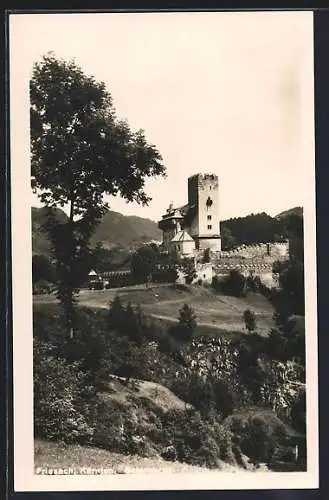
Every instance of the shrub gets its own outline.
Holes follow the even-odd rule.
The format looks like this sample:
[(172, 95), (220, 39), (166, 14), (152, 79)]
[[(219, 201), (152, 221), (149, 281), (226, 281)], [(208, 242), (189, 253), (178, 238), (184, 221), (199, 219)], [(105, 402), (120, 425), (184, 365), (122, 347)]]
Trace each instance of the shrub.
[(94, 446), (115, 452), (126, 454), (130, 452), (129, 442), (136, 431), (136, 424), (124, 407), (124, 406), (112, 400), (106, 403), (102, 401), (97, 404), (96, 408), (94, 426), (95, 424), (95, 430), (93, 438), (93, 442)]
[(245, 296), (245, 290), (246, 280), (244, 276), (237, 270), (231, 270), (227, 278), (222, 282), (222, 289), (225, 294), (240, 297)]
[(171, 410), (163, 415), (163, 432), (162, 436), (163, 448), (162, 456), (167, 459), (173, 459), (194, 465), (206, 466), (211, 468), (218, 467), (218, 461), (227, 454), (230, 443), (229, 435), (224, 428), (220, 426), (216, 423), (212, 425), (202, 419), (200, 414), (194, 410)]
[(85, 374), (81, 371), (78, 363), (69, 364), (63, 359), (52, 356), (50, 345), (34, 340), (34, 431), (36, 437), (52, 440), (62, 440), (68, 443), (78, 443), (83, 444), (90, 443), (93, 435), (93, 430), (88, 421), (88, 410), (92, 408), (93, 394), (93, 388), (87, 385)]
[(256, 318), (255, 313), (248, 309), (244, 311), (243, 318), (245, 323), (246, 329), (247, 329), (249, 333), (255, 330), (256, 328)]
[(125, 311), (123, 305), (122, 305), (120, 297), (117, 295), (114, 299), (112, 303), (110, 305), (108, 317), (108, 327), (110, 331), (113, 330), (119, 332), (121, 332), (124, 323), (125, 315)]
[(54, 289), (54, 285), (50, 282), (47, 281), (43, 279), (40, 279), (40, 280), (33, 283), (33, 294), (39, 295), (50, 294)]
[(203, 258), (203, 263), (209, 263), (211, 259), (210, 248), (206, 248), (204, 251)]
[(233, 435), (232, 440), (241, 450), (244, 454), (248, 456), (254, 464), (265, 463), (269, 462), (275, 448), (286, 434), (286, 429), (284, 424), (273, 414), (272, 418), (256, 414), (244, 416), (239, 415), (231, 418), (230, 424), (229, 428)]
[(171, 337), (179, 342), (186, 343), (190, 342), (193, 336), (197, 326), (196, 320), (196, 316), (192, 308), (188, 304), (184, 304), (182, 308), (179, 311), (179, 321), (178, 325), (174, 325), (169, 328), (168, 333)]
[(191, 284), (197, 276), (196, 270), (195, 267), (194, 259), (188, 258), (186, 258), (182, 260), (182, 268), (185, 276), (186, 282), (187, 284)]
[(223, 381), (214, 379), (214, 380), (202, 378), (195, 372), (185, 377), (176, 378), (172, 383), (171, 388), (175, 394), (198, 410), (202, 416), (206, 418), (216, 412), (218, 418), (224, 418), (230, 414), (231, 414), (235, 406), (234, 395), (229, 386)]

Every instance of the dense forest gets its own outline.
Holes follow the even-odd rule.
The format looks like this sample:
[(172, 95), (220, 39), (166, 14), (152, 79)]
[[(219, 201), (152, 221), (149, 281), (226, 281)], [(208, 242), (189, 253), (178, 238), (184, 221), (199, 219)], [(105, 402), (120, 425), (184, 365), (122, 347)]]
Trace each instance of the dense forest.
[(290, 238), (291, 234), (301, 231), (303, 218), (301, 207), (297, 207), (274, 217), (272, 217), (264, 212), (256, 214), (251, 214), (245, 217), (232, 218), (221, 222), (222, 249), (227, 250), (242, 244), (251, 244), (283, 241)]

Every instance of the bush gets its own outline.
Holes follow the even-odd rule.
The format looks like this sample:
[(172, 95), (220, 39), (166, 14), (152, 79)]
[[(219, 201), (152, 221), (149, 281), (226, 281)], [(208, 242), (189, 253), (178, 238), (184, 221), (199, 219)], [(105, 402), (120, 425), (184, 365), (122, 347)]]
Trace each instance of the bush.
[(186, 258), (182, 260), (182, 267), (185, 277), (187, 285), (188, 284), (192, 284), (192, 283), (197, 277), (194, 260), (193, 258)]
[(173, 267), (169, 268), (166, 268), (157, 270), (152, 272), (152, 281), (155, 283), (174, 283), (177, 279), (178, 275), (177, 270)]
[(54, 285), (51, 283), (42, 279), (33, 283), (33, 294), (40, 295), (50, 294), (54, 289)]
[(222, 283), (222, 289), (225, 294), (237, 297), (241, 297), (245, 295), (245, 290), (246, 280), (244, 276), (237, 270), (231, 270), (229, 275)]
[(206, 248), (204, 251), (203, 258), (203, 263), (209, 263), (211, 261), (211, 257), (210, 248)]
[(93, 441), (94, 446), (115, 452), (126, 454), (135, 453), (140, 454), (140, 447), (137, 446), (138, 440), (134, 441), (133, 437), (137, 435), (137, 422), (127, 410), (124, 406), (112, 400), (108, 402), (99, 402), (96, 408), (95, 419), (95, 431)]
[(228, 385), (224, 382), (220, 380), (211, 380), (202, 378), (196, 373), (192, 373), (186, 377), (176, 378), (171, 385), (171, 390), (182, 399), (190, 404), (200, 412), (200, 414), (206, 418), (215, 412), (218, 418), (224, 418), (231, 414), (234, 408), (235, 404), (234, 396)]
[(41, 255), (34, 255), (32, 258), (32, 277), (33, 283), (41, 282), (46, 282), (52, 284), (56, 283), (56, 268), (45, 256)]
[(286, 429), (284, 424), (273, 414), (272, 418), (256, 414), (244, 416), (239, 415), (231, 418), (229, 428), (233, 435), (232, 440), (241, 450), (244, 454), (248, 456), (255, 465), (261, 463), (268, 463), (275, 448), (286, 434)]
[(223, 436), (216, 425), (216, 433), (210, 424), (203, 421), (199, 413), (192, 410), (178, 411), (180, 410), (171, 410), (164, 414), (162, 425), (163, 425), (162, 441), (164, 446), (162, 454), (163, 458), (172, 460), (175, 459), (179, 461), (194, 465), (205, 466), (212, 468), (218, 467), (218, 462), (227, 452), (227, 447), (230, 445), (227, 441), (227, 433), (223, 430)]
[(49, 344), (34, 340), (34, 428), (35, 436), (50, 440), (62, 440), (68, 443), (74, 443), (87, 444), (91, 442), (93, 434), (93, 428), (89, 425), (88, 411), (92, 408), (93, 394), (93, 388), (88, 385), (85, 375), (81, 370), (78, 363), (68, 363), (63, 359), (53, 356), (52, 350)]
[(174, 325), (169, 328), (168, 333), (171, 337), (179, 342), (185, 343), (189, 343), (191, 341), (197, 326), (196, 320), (196, 316), (192, 308), (188, 304), (184, 304), (182, 308), (179, 311), (178, 325)]
[(256, 329), (256, 318), (255, 313), (254, 313), (248, 309), (244, 311), (243, 317), (247, 331), (250, 333)]

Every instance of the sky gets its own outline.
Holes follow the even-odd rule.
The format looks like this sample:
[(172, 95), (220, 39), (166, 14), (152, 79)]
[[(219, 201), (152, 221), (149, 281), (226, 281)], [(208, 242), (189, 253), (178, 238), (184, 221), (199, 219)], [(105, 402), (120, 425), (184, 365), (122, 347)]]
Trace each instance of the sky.
[[(112, 96), (118, 117), (127, 119), (132, 129), (144, 129), (149, 142), (156, 145), (162, 155), (168, 174), (166, 179), (159, 178), (146, 182), (146, 188), (153, 201), (146, 208), (115, 198), (109, 199), (111, 209), (127, 215), (136, 215), (158, 220), (171, 202), (179, 206), (187, 202), (187, 178), (196, 173), (216, 173), (219, 178), (220, 217), (224, 219), (265, 211), (272, 215), (297, 205), (304, 205), (313, 186), (314, 166), (310, 152), (312, 146), (313, 58), (313, 28), (311, 12), (279, 12), (225, 13), (211, 13), (14, 14), (10, 15), (10, 60), (14, 91), (17, 95), (14, 112), (21, 113), (22, 120), (16, 119), (16, 123), (22, 123), (28, 117), (28, 84), (33, 65), (49, 51), (62, 58), (75, 60), (86, 73), (105, 83)], [(29, 176), (29, 165), (25, 162), (24, 172)], [(31, 203), (38, 207), (38, 201), (32, 197)]]

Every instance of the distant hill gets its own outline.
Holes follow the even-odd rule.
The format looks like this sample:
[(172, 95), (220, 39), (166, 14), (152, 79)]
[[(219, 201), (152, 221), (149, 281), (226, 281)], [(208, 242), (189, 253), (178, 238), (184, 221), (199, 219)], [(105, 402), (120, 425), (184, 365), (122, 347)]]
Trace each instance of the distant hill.
[[(42, 229), (43, 224), (45, 223), (46, 208), (40, 208), (32, 207), (32, 254), (45, 255), (49, 254), (50, 245), (47, 236)], [(59, 221), (63, 223), (67, 220), (67, 216), (61, 209), (56, 209), (56, 217)]]
[(299, 206), (284, 211), (275, 216), (276, 219), (281, 219), (292, 215), (296, 215), (300, 217), (303, 217), (303, 208)]
[(102, 222), (97, 228), (92, 238), (93, 243), (102, 242), (105, 248), (111, 248), (114, 246), (133, 246), (142, 243), (152, 241), (162, 241), (162, 231), (158, 228), (157, 223), (149, 219), (133, 216), (125, 216), (117, 212), (112, 211), (108, 211), (103, 218)]
[[(161, 241), (162, 237), (162, 233), (155, 222), (149, 219), (133, 216), (125, 216), (116, 212), (108, 211), (97, 228), (91, 240), (93, 244), (101, 242), (105, 248), (110, 249), (117, 246), (125, 248), (128, 247), (133, 247), (145, 242), (156, 241)], [(47, 255), (49, 252), (49, 242), (46, 235), (42, 230), (42, 226), (45, 221), (45, 209), (32, 207), (32, 246), (33, 254), (40, 254)], [(65, 222), (67, 216), (62, 210), (57, 209), (57, 216), (61, 222)]]

